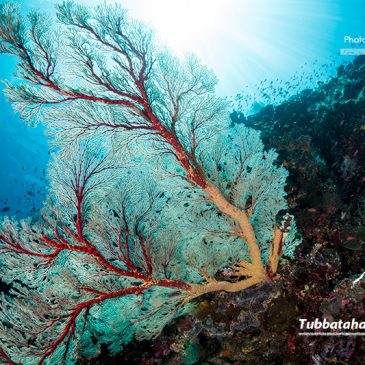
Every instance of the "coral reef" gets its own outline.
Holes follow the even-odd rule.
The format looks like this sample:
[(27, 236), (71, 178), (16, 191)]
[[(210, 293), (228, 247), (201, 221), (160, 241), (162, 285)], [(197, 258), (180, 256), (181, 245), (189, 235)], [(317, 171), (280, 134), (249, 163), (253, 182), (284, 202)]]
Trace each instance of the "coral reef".
[[(221, 293), (208, 296), (199, 303), (197, 316), (180, 318), (155, 341), (145, 343), (143, 348), (127, 348), (115, 362), (131, 359), (139, 361), (141, 352), (146, 364), (184, 364), (184, 344), (188, 339), (194, 343), (199, 354), (196, 364), (210, 365), (247, 364), (263, 364), (310, 365), (341, 364), (362, 365), (365, 361), (365, 337), (299, 337), (299, 318), (364, 319), (364, 278), (360, 278), (365, 269), (364, 218), (364, 196), (365, 160), (360, 157), (365, 155), (365, 135), (364, 120), (365, 57), (358, 57), (349, 65), (340, 67), (337, 75), (314, 90), (306, 90), (280, 105), (263, 107), (257, 114), (247, 117), (238, 112), (232, 113), (233, 124), (242, 123), (262, 131), (262, 136), (267, 148), (276, 148), (279, 154), (278, 164), (283, 163), (290, 172), (287, 188), (290, 212), (296, 215), (299, 229), (303, 236), (303, 243), (297, 250), (297, 260), (281, 268), (281, 281), (273, 287), (265, 287), (258, 296), (255, 288), (234, 294)], [(167, 350), (164, 357), (156, 357), (153, 349), (163, 345)], [(104, 362), (100, 358), (100, 364), (106, 364), (110, 359)]]

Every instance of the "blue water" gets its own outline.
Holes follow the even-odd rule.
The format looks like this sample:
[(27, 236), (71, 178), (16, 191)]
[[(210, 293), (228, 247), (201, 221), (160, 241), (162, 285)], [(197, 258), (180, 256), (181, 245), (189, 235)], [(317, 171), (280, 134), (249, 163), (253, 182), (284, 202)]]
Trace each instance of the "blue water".
[[(210, 25), (209, 32), (202, 32), (194, 36), (183, 51), (193, 51), (216, 72), (219, 79), (218, 92), (222, 95), (231, 97), (239, 93), (254, 96), (247, 103), (260, 98), (257, 94), (258, 85), (265, 80), (264, 85), (273, 85), (272, 90), (289, 81), (293, 86), (291, 93), (295, 93), (307, 87), (314, 87), (319, 80), (325, 80), (334, 72), (336, 64), (353, 58), (338, 55), (340, 48), (344, 47), (344, 35), (365, 36), (365, 28), (363, 24), (363, 16), (365, 12), (365, 2), (361, 0), (283, 0), (275, 1), (263, 0), (252, 2), (237, 0), (228, 0), (219, 18), (215, 18), (215, 23)], [(0, 162), (0, 215), (15, 215), (23, 217), (38, 211), (45, 196), (48, 155), (48, 146), (43, 127), (30, 128), (16, 116), (2, 94), (0, 94), (0, 136), (2, 151)], [(171, 14), (157, 18), (152, 17), (147, 5), (155, 4), (164, 12), (163, 1), (139, 0), (126, 0), (121, 3), (131, 10), (132, 15), (152, 23), (162, 38), (163, 20)], [(16, 65), (16, 59), (6, 56), (0, 56), (0, 79), (11, 79)], [(59, 1), (17, 0), (23, 5), (24, 11), (40, 6), (45, 12), (53, 12), (53, 5)], [(320, 65), (328, 63), (332, 66), (323, 69)], [(198, 7), (203, 12), (199, 19), (204, 18), (204, 8)], [(80, 1), (90, 5), (95, 1)], [(187, 26), (192, 26), (188, 19), (186, 19)]]
[[(24, 122), (20, 121), (19, 116), (14, 113), (10, 105), (5, 99), (4, 95), (0, 93), (0, 136), (1, 144), (0, 173), (0, 215), (16, 215), (20, 217), (25, 217), (37, 211), (41, 206), (45, 196), (46, 190), (46, 172), (48, 160), (48, 145), (47, 140), (44, 134), (44, 129), (41, 125), (36, 128), (29, 128)], [(15, 59), (8, 56), (1, 56), (0, 79), (10, 78), (15, 66)]]

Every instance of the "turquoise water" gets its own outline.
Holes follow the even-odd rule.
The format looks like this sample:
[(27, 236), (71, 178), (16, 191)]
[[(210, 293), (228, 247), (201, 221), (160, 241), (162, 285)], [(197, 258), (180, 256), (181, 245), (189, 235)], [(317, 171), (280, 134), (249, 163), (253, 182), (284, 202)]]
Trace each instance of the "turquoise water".
[[(201, 59), (213, 69), (219, 78), (218, 91), (222, 96), (233, 97), (239, 93), (245, 98), (250, 95), (244, 107), (249, 109), (256, 101), (260, 105), (267, 101), (259, 90), (265, 88), (265, 94), (276, 94), (273, 90), (290, 85), (290, 94), (294, 94), (304, 88), (316, 85), (317, 81), (326, 79), (334, 72), (336, 64), (353, 58), (348, 56), (339, 56), (339, 49), (345, 46), (344, 39), (345, 35), (357, 36), (364, 35), (363, 18), (365, 4), (362, 0), (340, 1), (309, 1), (305, 0), (295, 1), (257, 1), (253, 2), (241, 1), (211, 2), (209, 6), (216, 4), (218, 14), (211, 15), (204, 6), (209, 5), (204, 1), (197, 1), (196, 5), (185, 2), (190, 8), (186, 14), (197, 13), (173, 27), (177, 41), (166, 36), (166, 21), (175, 16), (179, 20), (179, 14), (174, 14), (174, 6), (181, 8), (181, 2), (169, 1), (169, 10), (165, 1), (129, 0), (123, 2), (133, 15), (151, 23), (160, 35), (176, 53), (196, 52)], [(48, 147), (42, 127), (28, 128), (12, 111), (1, 93), (0, 98), (0, 132), (2, 147), (2, 153), (0, 161), (0, 215), (13, 215), (26, 216), (41, 206), (45, 194)], [(0, 56), (0, 79), (11, 79), (17, 61), (7, 56)], [(51, 14), (56, 1), (20, 1), (25, 11), (37, 7)], [(196, 30), (187, 39), (181, 37), (181, 28), (178, 33), (175, 27), (186, 24)], [(178, 46), (179, 40), (183, 43), (183, 47)], [(325, 70), (323, 64), (329, 65)], [(89, 0), (83, 3), (92, 4)], [(207, 22), (201, 21), (207, 17)], [(284, 93), (284, 98), (290, 96)]]

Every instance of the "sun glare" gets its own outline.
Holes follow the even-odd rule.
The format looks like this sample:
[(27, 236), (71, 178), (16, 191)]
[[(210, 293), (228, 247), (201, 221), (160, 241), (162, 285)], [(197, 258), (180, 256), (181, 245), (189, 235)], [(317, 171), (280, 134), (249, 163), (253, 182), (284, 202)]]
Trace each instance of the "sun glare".
[[(253, 87), (258, 82), (265, 79), (286, 79), (300, 69), (306, 63), (310, 69), (310, 64), (315, 60), (326, 63), (330, 54), (334, 54), (337, 49), (333, 44), (335, 37), (329, 37), (328, 34), (342, 33), (337, 28), (341, 20), (337, 3), (332, 0), (303, 0), (297, 1), (279, 0), (147, 0), (77, 0), (75, 1), (90, 6), (105, 2), (111, 4), (117, 2), (127, 9), (131, 17), (150, 24), (155, 30), (162, 42), (179, 57), (183, 57), (185, 53), (195, 53), (201, 61), (214, 70), (220, 81), (217, 90), (224, 95), (238, 93), (246, 83)], [(44, 8), (46, 3), (50, 9), (62, 0), (18, 0), (23, 2), (28, 6)]]
[[(226, 9), (227, 1), (221, 0), (183, 0), (156, 0), (147, 2), (138, 1), (134, 0), (131, 9), (131, 13), (137, 12), (156, 29), (161, 40), (165, 43), (179, 55), (188, 52), (195, 52), (199, 50), (200, 45), (209, 34), (213, 32), (216, 27), (220, 22), (220, 18)], [(128, 6), (132, 1), (123, 2)]]

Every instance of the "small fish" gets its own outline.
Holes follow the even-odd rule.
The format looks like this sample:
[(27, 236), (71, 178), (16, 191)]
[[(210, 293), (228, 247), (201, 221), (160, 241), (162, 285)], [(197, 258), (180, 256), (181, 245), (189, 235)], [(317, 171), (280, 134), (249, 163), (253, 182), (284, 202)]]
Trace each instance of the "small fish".
[(249, 195), (246, 200), (245, 206), (244, 209), (247, 210), (251, 208), (253, 200), (252, 195)]

